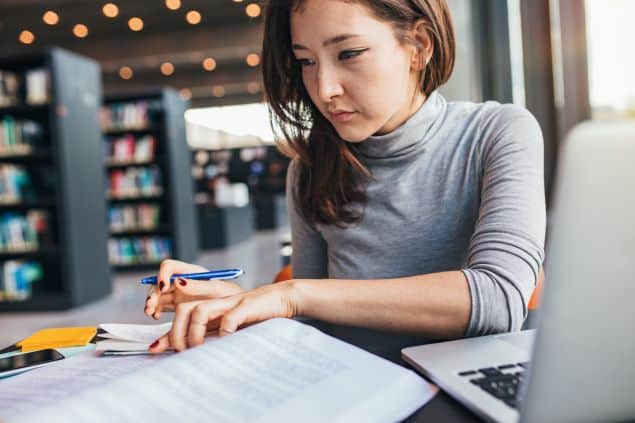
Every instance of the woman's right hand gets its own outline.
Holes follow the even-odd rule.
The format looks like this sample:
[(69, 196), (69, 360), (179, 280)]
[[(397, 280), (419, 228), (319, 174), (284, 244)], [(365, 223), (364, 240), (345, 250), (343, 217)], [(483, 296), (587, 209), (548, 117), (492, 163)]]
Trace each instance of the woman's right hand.
[(220, 280), (200, 281), (179, 278), (174, 280), (172, 284), (168, 283), (173, 274), (204, 272), (209, 270), (200, 266), (176, 260), (167, 259), (161, 263), (157, 277), (158, 285), (153, 285), (146, 299), (144, 313), (148, 316), (152, 316), (155, 320), (160, 318), (162, 311), (173, 311), (176, 306), (181, 303), (198, 300), (205, 300), (225, 297), (244, 291), (241, 287), (234, 283)]

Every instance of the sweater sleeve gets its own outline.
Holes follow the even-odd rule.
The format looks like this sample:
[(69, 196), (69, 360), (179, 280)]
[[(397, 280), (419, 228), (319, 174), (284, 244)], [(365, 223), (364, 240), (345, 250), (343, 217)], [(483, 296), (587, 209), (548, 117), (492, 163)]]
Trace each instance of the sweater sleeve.
[(297, 191), (297, 175), (299, 164), (298, 160), (296, 159), (291, 162), (287, 173), (286, 194), (292, 239), (292, 256), (291, 261), (293, 278), (308, 278), (319, 279), (328, 277), (328, 266), (327, 245), (321, 234), (315, 229), (314, 225), (307, 223), (300, 213)]
[(468, 250), (467, 266), (463, 271), (468, 281), (472, 304), (471, 315), (465, 336), (474, 336), (519, 330), (527, 314), (527, 305), (537, 281), (544, 257), (544, 247), (546, 220), (543, 168), (543, 142), (541, 130), (534, 117), (525, 109), (511, 105), (500, 106), (488, 121), (483, 123), (483, 136), (481, 148), (482, 177), (481, 200), (478, 217)]

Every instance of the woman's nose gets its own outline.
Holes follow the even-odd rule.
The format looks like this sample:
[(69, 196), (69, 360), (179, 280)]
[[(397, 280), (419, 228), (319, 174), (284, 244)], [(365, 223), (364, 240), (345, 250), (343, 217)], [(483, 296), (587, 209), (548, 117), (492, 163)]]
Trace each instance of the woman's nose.
[(333, 98), (343, 94), (343, 88), (338, 76), (335, 71), (326, 67), (321, 67), (317, 74), (317, 79), (318, 95), (320, 99), (325, 102), (330, 102)]

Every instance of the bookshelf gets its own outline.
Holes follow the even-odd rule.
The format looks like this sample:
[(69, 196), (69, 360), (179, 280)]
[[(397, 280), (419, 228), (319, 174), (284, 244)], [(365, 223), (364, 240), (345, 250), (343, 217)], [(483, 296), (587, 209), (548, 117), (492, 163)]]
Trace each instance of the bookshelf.
[(38, 311), (67, 309), (107, 296), (111, 291), (111, 272), (107, 258), (106, 206), (100, 188), (105, 184), (103, 172), (99, 172), (101, 161), (100, 129), (97, 117), (102, 98), (100, 69), (97, 62), (58, 48), (48, 48), (26, 54), (0, 54), (0, 312)]
[(184, 115), (187, 105), (173, 89), (161, 88), (138, 92), (106, 96), (102, 109), (101, 118), (103, 133), (103, 164), (106, 176), (106, 197), (108, 201), (108, 217), (109, 235), (108, 246), (110, 263), (116, 271), (156, 269), (159, 263), (167, 257), (191, 262), (195, 260), (198, 252), (198, 239), (192, 182), (190, 174), (191, 160), (185, 137), (185, 126)]

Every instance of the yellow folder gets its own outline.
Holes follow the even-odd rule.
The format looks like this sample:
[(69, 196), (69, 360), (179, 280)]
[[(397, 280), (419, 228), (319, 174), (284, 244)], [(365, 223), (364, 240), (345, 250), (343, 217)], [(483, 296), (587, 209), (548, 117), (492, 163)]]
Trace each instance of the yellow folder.
[(97, 333), (97, 327), (71, 327), (67, 328), (53, 328), (45, 329), (35, 332), (30, 336), (16, 343), (16, 346), (21, 347), (22, 352), (27, 352), (50, 348), (59, 348), (81, 346), (87, 345)]

